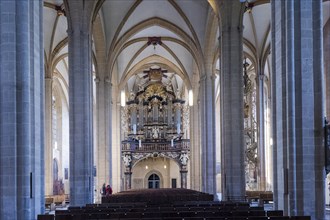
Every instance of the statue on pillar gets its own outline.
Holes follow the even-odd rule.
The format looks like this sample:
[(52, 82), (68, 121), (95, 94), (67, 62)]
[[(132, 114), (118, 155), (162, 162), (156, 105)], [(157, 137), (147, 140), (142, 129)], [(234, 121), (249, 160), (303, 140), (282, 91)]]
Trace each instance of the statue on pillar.
[(124, 186), (125, 190), (127, 190), (131, 189), (131, 180), (132, 172), (131, 171), (123, 173), (125, 174), (125, 182)]
[(131, 90), (129, 100), (131, 101), (135, 100), (135, 93), (132, 91)]
[(187, 153), (182, 153), (180, 156), (180, 161), (182, 165), (186, 166), (189, 159), (189, 157)]
[(125, 187), (124, 185), (125, 190), (131, 189), (131, 178), (132, 174), (131, 169), (131, 165), (132, 159), (130, 154), (125, 154), (123, 157), (123, 161), (126, 169), (124, 173), (125, 175)]
[(130, 166), (132, 160), (130, 155), (126, 154), (127, 155), (123, 156), (123, 161), (125, 166), (128, 167)]

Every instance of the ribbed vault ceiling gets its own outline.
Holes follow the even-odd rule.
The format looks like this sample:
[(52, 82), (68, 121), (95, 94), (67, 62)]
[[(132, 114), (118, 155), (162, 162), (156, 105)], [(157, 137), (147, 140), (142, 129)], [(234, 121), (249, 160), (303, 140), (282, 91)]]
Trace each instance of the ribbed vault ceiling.
[[(207, 36), (208, 24), (213, 12), (207, 0), (200, 0), (105, 0), (99, 12), (99, 16), (102, 23), (105, 42), (104, 48), (109, 58), (111, 54), (114, 59), (107, 58), (112, 64), (108, 66), (114, 71), (116, 83), (124, 83), (127, 90), (133, 90), (145, 80), (143, 71), (152, 67), (161, 67), (168, 70), (162, 82), (171, 84), (180, 91), (190, 87), (193, 74), (203, 74), (205, 57), (205, 47), (209, 41), (214, 42), (214, 53), (217, 53), (219, 29), (215, 32), (216, 36)], [(67, 23), (62, 0), (44, 0), (44, 33), (45, 63), (52, 61), (57, 72), (63, 75), (64, 80), (68, 80), (67, 61)], [(249, 9), (244, 15), (244, 50), (250, 62), (254, 62), (261, 57), (266, 56), (270, 46), (270, 19), (271, 13), (269, 0), (248, 0)], [(330, 1), (323, 1), (323, 19), (324, 25), (330, 16)], [(161, 37), (161, 44), (147, 45), (148, 37)]]

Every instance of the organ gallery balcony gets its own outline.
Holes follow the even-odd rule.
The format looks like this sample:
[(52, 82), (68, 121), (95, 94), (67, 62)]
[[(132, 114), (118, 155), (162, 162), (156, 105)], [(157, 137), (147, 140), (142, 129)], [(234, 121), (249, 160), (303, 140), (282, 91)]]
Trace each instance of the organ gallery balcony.
[(182, 140), (174, 141), (153, 142), (142, 142), (137, 140), (129, 141), (123, 141), (122, 144), (122, 151), (123, 153), (128, 152), (134, 153), (145, 152), (174, 152), (189, 151), (190, 149), (190, 140), (188, 139), (180, 139)]

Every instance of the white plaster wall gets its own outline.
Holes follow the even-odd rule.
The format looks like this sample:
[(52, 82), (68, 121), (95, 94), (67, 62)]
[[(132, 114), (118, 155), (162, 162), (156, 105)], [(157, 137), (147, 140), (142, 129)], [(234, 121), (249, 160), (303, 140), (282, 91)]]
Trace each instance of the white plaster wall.
[(177, 179), (177, 188), (179, 188), (181, 183), (180, 178), (180, 170), (178, 165), (172, 160), (164, 158), (148, 158), (137, 163), (132, 169), (132, 189), (148, 188), (148, 179), (151, 174), (156, 173), (160, 178), (160, 188), (171, 188), (171, 179)]
[[(170, 189), (171, 185), (171, 179), (174, 178), (176, 179), (177, 183), (177, 188), (181, 188), (181, 180), (180, 169), (178, 165), (175, 161), (171, 160), (169, 161), (170, 163), (170, 170), (169, 183), (170, 185), (168, 186)], [(187, 177), (187, 182), (188, 180), (187, 184), (189, 187), (189, 177)], [(189, 172), (188, 170), (188, 174), (189, 176)]]

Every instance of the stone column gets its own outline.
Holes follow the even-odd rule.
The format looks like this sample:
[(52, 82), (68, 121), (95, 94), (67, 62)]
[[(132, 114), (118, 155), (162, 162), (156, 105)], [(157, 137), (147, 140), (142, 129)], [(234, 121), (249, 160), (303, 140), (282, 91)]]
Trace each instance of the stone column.
[(92, 75), (92, 62), (91, 55), (92, 49), (91, 18), (95, 1), (64, 1), (68, 18), (69, 70), (69, 105), (70, 127), (70, 171), (69, 175), (70, 179), (70, 205), (76, 206), (80, 206), (93, 202), (93, 118)]
[(266, 190), (266, 174), (265, 169), (266, 171), (265, 156), (265, 123), (264, 118), (265, 120), (264, 97), (264, 74), (259, 69), (260, 73), (258, 75), (258, 98), (258, 186), (259, 190), (264, 191)]
[(187, 175), (188, 171), (186, 170), (180, 170), (181, 180), (181, 188), (187, 188)]
[(175, 128), (177, 134), (179, 135), (181, 132), (181, 109), (182, 107), (180, 102), (176, 102), (174, 105), (174, 120), (175, 124), (174, 128)]
[(244, 136), (243, 99), (243, 71), (242, 67), (243, 55), (242, 34), (243, 30), (242, 21), (244, 6), (238, 1), (223, 1), (222, 7), (220, 7), (221, 24), (220, 29), (220, 43), (221, 57), (220, 86), (221, 142), (221, 174), (222, 198), (224, 201), (235, 199), (241, 200), (245, 198), (245, 173), (244, 162), (245, 158), (244, 151), (245, 147)]
[[(330, 20), (328, 20), (324, 27), (323, 37), (323, 41), (324, 45), (323, 44), (324, 56), (324, 72), (326, 79), (326, 85), (330, 85), (330, 62), (327, 61), (330, 60)], [(328, 120), (330, 120), (330, 86), (327, 86), (325, 87), (326, 91), (326, 115)]]
[(52, 85), (53, 81), (51, 77), (51, 76), (45, 79), (45, 150), (44, 148), (45, 154), (45, 195), (53, 195), (53, 155), (52, 134)]
[(190, 158), (191, 156), (190, 164), (190, 168), (189, 173), (190, 171), (189, 179), (190, 177), (191, 188), (195, 190), (201, 191), (201, 178), (196, 178), (194, 177), (201, 176), (201, 149), (200, 145), (201, 131), (200, 127), (201, 117), (199, 110), (200, 108), (200, 101), (195, 97), (199, 97), (199, 85), (198, 80), (196, 74), (194, 74), (192, 82), (193, 93), (194, 95), (194, 100), (193, 101), (194, 105), (190, 107), (190, 119), (189, 117), (190, 123), (189, 122), (190, 130)]
[(215, 122), (214, 124), (215, 117), (214, 113), (215, 111), (214, 86), (214, 79), (213, 75), (205, 74), (200, 80), (200, 96), (201, 106), (200, 110), (201, 118), (201, 161), (202, 187), (202, 191), (209, 193), (216, 196), (216, 157), (215, 134)]
[(125, 180), (124, 178), (125, 183), (124, 190), (128, 190), (131, 189), (131, 182), (132, 172), (130, 171), (126, 171), (124, 172), (125, 176)]
[(272, 78), (273, 100), (273, 136), (275, 140), (274, 145), (274, 178), (275, 208), (284, 210), (287, 215), (309, 215), (314, 220), (325, 220), (324, 184), (325, 174), (324, 170), (323, 119), (324, 115), (323, 106), (323, 83), (324, 79), (322, 57), (322, 0), (284, 1), (273, 0), (271, 4), (272, 10), (272, 46), (273, 68)]
[(96, 121), (97, 119), (96, 127), (94, 133), (97, 140), (97, 145), (95, 150), (96, 154), (95, 158), (97, 162), (97, 189), (100, 189), (104, 183), (107, 185), (109, 184), (112, 185), (110, 181), (110, 168), (109, 161), (112, 161), (108, 156), (112, 154), (109, 151), (111, 145), (109, 135), (112, 135), (108, 131), (110, 127), (109, 122), (110, 113), (108, 109), (108, 102), (110, 102), (109, 97), (109, 83), (104, 79), (95, 78), (96, 86)]
[[(107, 65), (108, 65), (107, 59), (106, 57), (107, 49), (105, 45), (106, 44), (103, 32), (102, 23), (102, 18), (98, 15), (95, 19), (93, 23), (93, 36), (95, 51), (95, 57), (98, 63), (94, 63), (96, 71), (96, 76), (95, 80), (96, 92), (95, 115), (96, 123), (94, 131), (94, 136), (96, 140), (94, 150), (95, 154), (94, 156), (95, 164), (97, 168), (97, 176), (95, 185), (97, 190), (101, 189), (104, 183), (109, 184), (112, 186), (113, 191), (117, 191), (116, 187), (112, 184), (112, 178), (110, 178), (112, 169), (110, 169), (112, 161), (111, 154), (112, 138), (111, 127), (111, 108), (110, 108), (112, 99), (111, 94), (111, 84), (108, 75)], [(99, 201), (101, 200), (99, 192), (97, 197)]]
[(105, 124), (106, 128), (105, 136), (106, 142), (105, 152), (106, 156), (106, 163), (104, 164), (106, 172), (106, 179), (108, 179), (114, 190), (113, 171), (114, 168), (112, 154), (113, 156), (112, 145), (113, 147), (112, 138), (113, 134), (112, 133), (112, 114), (113, 108), (112, 101), (113, 103), (112, 94), (112, 85), (110, 79), (106, 76), (105, 83), (105, 97), (106, 107), (105, 111), (106, 119), (107, 119)]
[(0, 220), (15, 220), (36, 219), (37, 215), (44, 212), (44, 116), (44, 79), (43, 50), (42, 22), (43, 2), (26, 0), (14, 1), (0, 1), (0, 98), (0, 129), (1, 133), (0, 144)]

